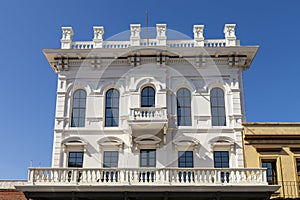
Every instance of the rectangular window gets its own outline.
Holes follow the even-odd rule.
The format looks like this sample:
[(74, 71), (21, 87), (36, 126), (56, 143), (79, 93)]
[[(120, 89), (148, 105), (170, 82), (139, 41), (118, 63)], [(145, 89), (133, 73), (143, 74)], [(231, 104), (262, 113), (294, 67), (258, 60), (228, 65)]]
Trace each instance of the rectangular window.
[(140, 150), (140, 167), (156, 167), (156, 150), (154, 149), (143, 149), (145, 150)]
[[(156, 150), (154, 149), (142, 149), (144, 150), (140, 150), (140, 167), (156, 167)], [(154, 171), (147, 169), (146, 168), (144, 172), (143, 170), (140, 174), (140, 182), (154, 182), (155, 178), (155, 175)]]
[(178, 167), (181, 168), (193, 168), (193, 152), (191, 151), (179, 151), (178, 154)]
[(267, 180), (270, 185), (274, 185), (277, 184), (277, 173), (276, 160), (262, 160), (262, 168), (267, 168)]
[(227, 151), (214, 151), (214, 167), (217, 168), (229, 168), (229, 152)]
[(69, 152), (68, 163), (68, 167), (75, 167), (82, 168), (83, 164), (83, 152)]
[(300, 158), (297, 158), (296, 161), (296, 165), (297, 173), (298, 181), (300, 181)]
[(103, 163), (103, 167), (106, 168), (117, 168), (118, 166), (118, 151), (105, 151), (104, 154)]

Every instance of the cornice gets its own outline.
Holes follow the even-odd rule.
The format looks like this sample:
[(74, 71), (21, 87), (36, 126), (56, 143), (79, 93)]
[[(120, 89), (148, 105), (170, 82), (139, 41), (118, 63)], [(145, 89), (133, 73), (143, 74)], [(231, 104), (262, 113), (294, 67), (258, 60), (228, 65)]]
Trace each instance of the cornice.
[(227, 65), (231, 67), (238, 67), (244, 69), (248, 69), (258, 49), (258, 46), (251, 46), (245, 47), (237, 46), (235, 47), (221, 47), (217, 48), (205, 47), (200, 49), (196, 47), (184, 48), (172, 48), (166, 47), (155, 49), (150, 47), (144, 48), (140, 48), (132, 47), (125, 50), (119, 49), (98, 49), (94, 50), (88, 49), (44, 49), (43, 52), (51, 66), (55, 72), (66, 70), (70, 67), (75, 66), (89, 66), (95, 68), (111, 65), (120, 66), (124, 65), (128, 66), (136, 66), (144, 64), (153, 63), (160, 65), (190, 64), (199, 67), (203, 67), (213, 65)]

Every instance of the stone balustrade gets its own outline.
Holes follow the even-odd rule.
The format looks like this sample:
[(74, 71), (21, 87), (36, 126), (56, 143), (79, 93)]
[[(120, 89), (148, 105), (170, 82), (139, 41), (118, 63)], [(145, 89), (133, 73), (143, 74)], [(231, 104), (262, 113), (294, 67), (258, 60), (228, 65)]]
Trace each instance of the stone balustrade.
[(266, 176), (266, 169), (256, 168), (187, 168), (137, 168), (133, 169), (117, 168), (40, 168), (29, 168), (29, 179), (27, 183), (37, 185), (52, 185), (67, 184), (86, 185), (84, 184), (93, 185), (152, 185), (221, 185), (267, 185)]
[(86, 49), (109, 48), (126, 48), (140, 46), (167, 46), (172, 48), (185, 47), (185, 48), (192, 47), (218, 47), (239, 46), (240, 42), (236, 39), (235, 30), (236, 24), (225, 24), (224, 31), (225, 39), (213, 39), (205, 40), (204, 35), (204, 25), (194, 25), (193, 30), (194, 34), (194, 38), (189, 40), (167, 40), (167, 29), (166, 24), (156, 24), (156, 38), (141, 39), (140, 32), (141, 34), (141, 24), (130, 24), (130, 37), (128, 41), (103, 41), (104, 27), (98, 26), (93, 27), (94, 31), (94, 37), (92, 41), (72, 41), (74, 33), (72, 27), (62, 27), (61, 49)]
[(145, 108), (131, 108), (130, 111), (130, 119), (133, 120), (166, 120), (167, 118), (167, 109), (165, 108), (156, 108), (152, 107), (148, 108), (144, 107)]

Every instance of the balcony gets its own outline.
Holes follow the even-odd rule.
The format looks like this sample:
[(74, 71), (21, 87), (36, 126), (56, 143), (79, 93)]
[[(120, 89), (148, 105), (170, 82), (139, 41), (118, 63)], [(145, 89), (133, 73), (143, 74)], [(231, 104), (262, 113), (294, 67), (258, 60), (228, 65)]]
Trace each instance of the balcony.
[(201, 168), (144, 168), (129, 169), (121, 168), (116, 169), (108, 168), (96, 168), (98, 169), (88, 168), (29, 168), (29, 178), (28, 183), (34, 185), (85, 185), (106, 186), (110, 185), (121, 186), (155, 186), (159, 185), (166, 186), (189, 186), (193, 185), (198, 186), (238, 185), (247, 185), (251, 186), (260, 185), (267, 185), (266, 176), (266, 169), (251, 168), (237, 168), (225, 169), (209, 168), (205, 169)]
[(134, 135), (139, 135), (139, 131), (140, 131), (144, 132), (141, 134), (156, 134), (160, 131), (166, 126), (168, 122), (167, 115), (167, 109), (165, 108), (144, 107), (142, 108), (131, 108), (130, 111), (130, 116), (128, 122), (129, 126), (130, 125)]
[(130, 200), (144, 199), (147, 200), (178, 200), (188, 198), (191, 200), (208, 199), (252, 200), (267, 199), (275, 191), (280, 187), (276, 185), (268, 185), (266, 178), (266, 169), (250, 168), (246, 169), (242, 168), (218, 169), (214, 168), (116, 168), (94, 168), (30, 168), (28, 182), (21, 186), (16, 186), (17, 189), (25, 194), (28, 199), (37, 200), (41, 199), (50, 200), (60, 199), (71, 200), (77, 200), (81, 199), (92, 200), (98, 199), (117, 200), (115, 199)]

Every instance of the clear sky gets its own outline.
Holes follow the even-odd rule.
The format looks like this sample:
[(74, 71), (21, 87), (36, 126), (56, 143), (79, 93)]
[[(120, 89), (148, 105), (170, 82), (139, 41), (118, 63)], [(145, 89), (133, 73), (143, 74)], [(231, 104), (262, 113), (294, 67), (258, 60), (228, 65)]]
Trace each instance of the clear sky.
[(299, 91), (300, 55), (300, 0), (253, 0), (249, 1), (233, 0), (191, 0), (178, 1), (174, 0), (162, 1), (132, 0), (76, 0), (53, 0), (49, 1), (33, 0), (10, 0), (0, 2), (0, 41), (1, 71), (0, 88), (2, 92), (0, 100), (1, 109), (0, 122), (1, 146), (0, 179), (27, 179), (27, 170), (31, 160), (34, 167), (49, 167), (51, 163), (51, 157), (55, 108), (56, 86), (56, 77), (42, 53), (42, 48), (60, 48), (61, 26), (72, 26), (75, 33), (73, 40), (91, 40), (93, 36), (92, 26), (101, 25), (105, 27), (105, 39), (122, 31), (128, 30), (130, 23), (141, 23), (145, 28), (145, 13), (147, 8), (149, 13), (149, 26), (153, 26), (157, 23), (167, 23), (167, 27), (186, 34), (192, 37), (192, 25), (197, 24), (205, 24), (205, 38), (223, 38), (223, 28), (225, 23), (237, 23), (236, 34), (242, 45), (259, 45), (260, 49), (250, 69), (244, 73), (244, 83), (247, 121), (300, 121)]

